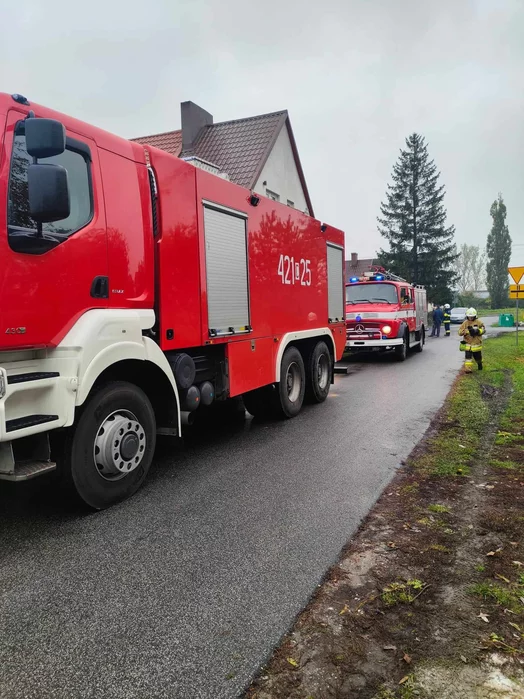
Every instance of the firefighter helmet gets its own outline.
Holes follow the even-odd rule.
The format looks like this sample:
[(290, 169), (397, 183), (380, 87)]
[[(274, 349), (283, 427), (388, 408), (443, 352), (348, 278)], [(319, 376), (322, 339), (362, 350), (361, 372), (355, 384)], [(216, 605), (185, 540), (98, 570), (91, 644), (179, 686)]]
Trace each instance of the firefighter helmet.
[(444, 308), (447, 309), (445, 310), (450, 309), (450, 304), (446, 303), (444, 306)]
[(471, 307), (467, 309), (466, 313), (466, 317), (470, 320), (474, 320), (477, 316), (477, 310), (472, 307)]

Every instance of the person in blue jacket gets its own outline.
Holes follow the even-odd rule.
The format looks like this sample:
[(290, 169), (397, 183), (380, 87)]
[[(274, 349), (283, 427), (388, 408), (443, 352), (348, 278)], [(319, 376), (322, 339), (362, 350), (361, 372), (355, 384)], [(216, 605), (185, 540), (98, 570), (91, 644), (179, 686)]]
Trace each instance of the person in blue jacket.
[(443, 312), (439, 305), (434, 308), (433, 315), (433, 324), (432, 328), (431, 337), (440, 337), (440, 332), (442, 321), (443, 323), (444, 316)]

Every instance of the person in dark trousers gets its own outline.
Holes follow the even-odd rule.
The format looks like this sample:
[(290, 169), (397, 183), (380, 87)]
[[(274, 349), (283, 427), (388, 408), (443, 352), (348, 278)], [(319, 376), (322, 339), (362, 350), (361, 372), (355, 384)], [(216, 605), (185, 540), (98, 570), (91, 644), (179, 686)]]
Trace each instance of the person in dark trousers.
[(437, 305), (433, 312), (433, 324), (432, 328), (431, 337), (440, 337), (440, 330), (443, 319), (443, 312), (441, 308)]
[(444, 307), (443, 316), (443, 320), (445, 332), (445, 337), (449, 337), (450, 335), (451, 321), (450, 304), (445, 304)]

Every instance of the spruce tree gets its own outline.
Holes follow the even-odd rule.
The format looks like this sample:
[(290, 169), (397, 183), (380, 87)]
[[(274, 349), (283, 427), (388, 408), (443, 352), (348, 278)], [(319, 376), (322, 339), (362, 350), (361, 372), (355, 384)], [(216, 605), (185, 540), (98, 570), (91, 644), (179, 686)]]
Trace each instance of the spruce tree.
[(508, 228), (505, 222), (507, 210), (500, 192), (497, 198), (490, 207), (490, 214), (493, 220), (492, 228), (487, 239), (487, 284), (490, 295), (492, 308), (501, 308), (505, 306), (508, 300), (508, 267), (511, 256), (511, 239)]
[(379, 262), (389, 270), (415, 283), (424, 285), (427, 289), (429, 300), (440, 303), (448, 302), (451, 298), (451, 287), (456, 278), (453, 266), (457, 255), (454, 243), (454, 226), (446, 226), (447, 213), (443, 203), (445, 192), (444, 185), (439, 184), (440, 173), (429, 156), (425, 140), (421, 135), (414, 133), (406, 139), (406, 149), (400, 151), (400, 156), (393, 168), (392, 183), (388, 185), (385, 202), (381, 204), (381, 215), (378, 219), (380, 233), (389, 243), (389, 251), (379, 250)]

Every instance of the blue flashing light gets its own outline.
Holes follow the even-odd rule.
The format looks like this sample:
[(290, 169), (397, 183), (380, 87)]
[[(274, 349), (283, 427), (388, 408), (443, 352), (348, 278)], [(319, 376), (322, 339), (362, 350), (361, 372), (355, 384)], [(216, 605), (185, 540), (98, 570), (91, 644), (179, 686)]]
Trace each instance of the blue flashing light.
[(383, 275), (376, 275), (375, 280), (380, 281), (384, 279)]
[(355, 319), (358, 322), (360, 322), (362, 319), (360, 315), (357, 315)]
[(358, 281), (358, 277), (351, 277), (350, 280), (350, 282), (356, 282)]

